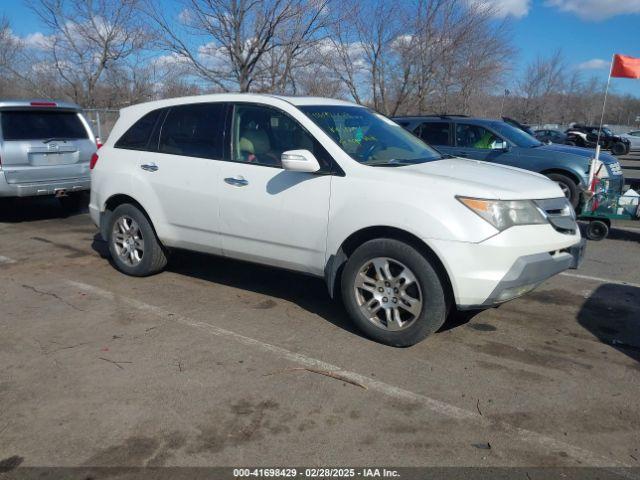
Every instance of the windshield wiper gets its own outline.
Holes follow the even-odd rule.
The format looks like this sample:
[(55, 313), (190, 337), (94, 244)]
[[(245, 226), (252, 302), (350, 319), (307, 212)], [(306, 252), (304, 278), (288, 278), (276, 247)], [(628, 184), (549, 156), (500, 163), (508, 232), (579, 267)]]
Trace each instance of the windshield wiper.
[(53, 137), (43, 140), (43, 143), (47, 144), (53, 141), (62, 141), (66, 142), (68, 139), (69, 138), (57, 137)]

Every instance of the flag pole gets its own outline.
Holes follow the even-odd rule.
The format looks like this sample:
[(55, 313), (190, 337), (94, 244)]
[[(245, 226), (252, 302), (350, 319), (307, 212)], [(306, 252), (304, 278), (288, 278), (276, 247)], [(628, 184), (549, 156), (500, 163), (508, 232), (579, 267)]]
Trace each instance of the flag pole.
[(600, 123), (598, 132), (596, 150), (596, 160), (600, 159), (599, 158), (600, 150), (600, 141), (602, 128), (606, 105), (610, 83), (611, 81), (614, 57), (612, 56), (607, 84), (606, 86), (603, 104), (601, 115)]
[(598, 132), (596, 146), (596, 151), (595, 156), (590, 165), (589, 174), (589, 181), (588, 190), (591, 190), (593, 186), (593, 180), (595, 175), (595, 171), (596, 165), (599, 160), (600, 150), (601, 152), (600, 140), (607, 100), (609, 87), (611, 80), (614, 61), (614, 55), (612, 56), (610, 67), (609, 74), (606, 87)]

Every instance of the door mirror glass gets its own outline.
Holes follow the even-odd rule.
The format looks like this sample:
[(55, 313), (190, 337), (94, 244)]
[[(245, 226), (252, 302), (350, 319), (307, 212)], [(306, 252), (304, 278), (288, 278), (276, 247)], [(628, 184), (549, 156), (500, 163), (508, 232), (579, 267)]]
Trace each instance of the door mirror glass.
[(305, 172), (312, 173), (320, 170), (320, 166), (318, 161), (312, 153), (308, 150), (290, 150), (282, 153), (281, 158), (282, 167), (286, 170), (300, 172)]
[(509, 149), (508, 143), (502, 139), (498, 139), (493, 142), (492, 147), (493, 150), (500, 150), (505, 151)]

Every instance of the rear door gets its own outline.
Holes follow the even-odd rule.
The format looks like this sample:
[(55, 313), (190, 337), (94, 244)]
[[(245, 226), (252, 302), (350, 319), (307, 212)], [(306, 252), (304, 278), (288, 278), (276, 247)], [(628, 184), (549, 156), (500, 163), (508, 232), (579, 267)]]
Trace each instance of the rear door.
[(220, 162), (228, 157), (228, 145), (226, 127), (228, 104), (220, 103), (196, 103), (170, 107), (161, 120), (152, 145), (138, 155), (135, 188), (140, 194), (145, 208), (151, 217), (161, 239), (173, 247), (187, 248), (214, 253), (220, 253), (219, 224), (219, 195), (222, 188), (218, 179)]
[(453, 154), (453, 148), (451, 134), (451, 123), (447, 121), (431, 121), (421, 123), (414, 131), (415, 134), (426, 143), (434, 147), (439, 151), (446, 154)]
[(89, 176), (88, 163), (96, 148), (90, 128), (79, 112), (59, 109), (44, 109), (35, 107), (22, 109), (9, 109), (0, 111), (0, 157), (6, 181), (11, 184), (18, 184), (55, 181)]

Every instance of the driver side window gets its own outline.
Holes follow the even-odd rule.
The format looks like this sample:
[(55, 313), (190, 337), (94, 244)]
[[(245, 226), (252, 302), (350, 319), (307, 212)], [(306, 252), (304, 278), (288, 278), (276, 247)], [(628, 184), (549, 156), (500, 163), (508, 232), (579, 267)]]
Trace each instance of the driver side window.
[(284, 151), (306, 149), (315, 155), (324, 170), (327, 165), (327, 153), (309, 133), (295, 120), (283, 112), (276, 109), (264, 106), (237, 104), (234, 109), (232, 155), (234, 161), (281, 168), (281, 156)]
[(502, 143), (502, 139), (488, 130), (478, 125), (464, 124), (456, 124), (456, 142), (458, 147), (469, 148), (484, 149), (488, 150), (498, 148)]

